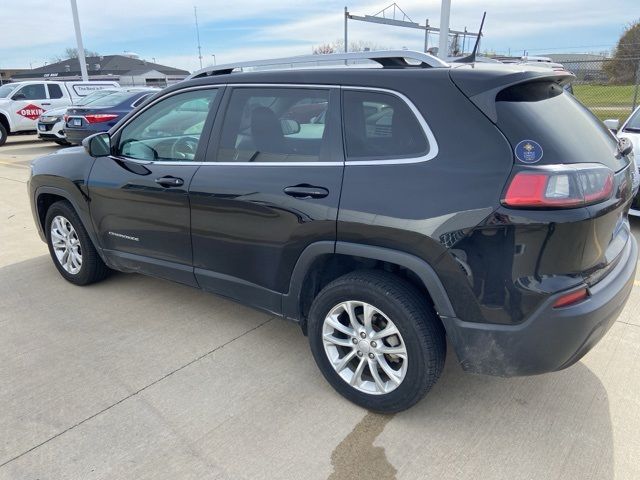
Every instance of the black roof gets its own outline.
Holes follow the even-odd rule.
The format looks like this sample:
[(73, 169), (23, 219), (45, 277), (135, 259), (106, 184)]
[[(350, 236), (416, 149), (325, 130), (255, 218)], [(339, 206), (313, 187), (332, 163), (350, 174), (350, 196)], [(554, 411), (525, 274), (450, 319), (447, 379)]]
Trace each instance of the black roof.
[[(154, 63), (139, 59), (123, 55), (106, 55), (102, 56), (96, 56), (86, 57), (89, 75), (138, 75), (154, 70), (167, 75), (189, 75), (188, 71)], [(24, 71), (17, 74), (13, 75), (13, 79), (40, 77), (47, 77), (53, 74), (59, 74), (56, 76), (67, 76), (80, 75), (80, 64), (78, 58), (73, 58), (46, 65), (39, 68)]]

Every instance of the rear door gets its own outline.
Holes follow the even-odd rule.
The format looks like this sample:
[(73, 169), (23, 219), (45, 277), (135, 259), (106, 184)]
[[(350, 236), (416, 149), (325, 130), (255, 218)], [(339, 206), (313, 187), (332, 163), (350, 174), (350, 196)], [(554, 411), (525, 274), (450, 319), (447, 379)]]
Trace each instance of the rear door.
[(188, 284), (195, 285), (193, 274), (188, 187), (203, 157), (220, 95), (220, 89), (207, 87), (189, 89), (169, 94), (147, 107), (125, 124), (112, 138), (113, 151), (111, 156), (98, 158), (93, 166), (88, 183), (91, 200), (90, 205), (92, 219), (102, 248), (114, 263), (124, 269), (134, 270)]
[(48, 83), (47, 86), (49, 99), (48, 100), (49, 105), (47, 109), (54, 109), (63, 107), (71, 105), (71, 101), (66, 91), (65, 92), (64, 86), (56, 83)]
[(339, 107), (339, 90), (335, 88), (294, 86), (284, 87), (262, 86), (237, 86), (228, 88), (214, 131), (215, 141), (210, 142), (205, 164), (198, 170), (191, 183), (190, 189), (195, 275), (201, 287), (274, 312), (281, 312), (281, 294), (288, 291), (291, 273), (302, 251), (313, 242), (322, 241), (335, 242), (336, 224), (343, 169), (343, 159)]

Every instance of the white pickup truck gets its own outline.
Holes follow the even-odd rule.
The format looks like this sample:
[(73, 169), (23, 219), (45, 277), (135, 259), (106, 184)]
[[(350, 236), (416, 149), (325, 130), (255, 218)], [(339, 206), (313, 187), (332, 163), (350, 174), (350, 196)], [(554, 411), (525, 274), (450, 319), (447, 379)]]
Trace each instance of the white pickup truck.
[(81, 98), (97, 90), (108, 88), (119, 87), (118, 82), (104, 81), (83, 82), (79, 81), (26, 81), (22, 82), (11, 83), (0, 86), (0, 147), (6, 142), (8, 135), (28, 131), (35, 131), (38, 117), (47, 110), (57, 108), (71, 106)]

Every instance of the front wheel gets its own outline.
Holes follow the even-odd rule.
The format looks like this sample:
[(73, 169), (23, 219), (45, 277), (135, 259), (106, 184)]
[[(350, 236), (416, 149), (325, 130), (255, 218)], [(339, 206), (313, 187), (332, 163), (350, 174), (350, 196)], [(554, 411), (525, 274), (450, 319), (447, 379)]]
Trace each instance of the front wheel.
[(77, 214), (68, 202), (60, 201), (53, 204), (46, 213), (45, 225), (48, 247), (54, 264), (62, 276), (68, 281), (77, 285), (85, 285), (102, 280), (108, 275), (109, 269), (103, 262), (92, 243), (86, 230)]
[(358, 271), (342, 276), (325, 287), (313, 302), (309, 315), (308, 332), (310, 345), (315, 361), (328, 382), (343, 396), (364, 408), (383, 413), (393, 413), (407, 409), (419, 401), (434, 385), (442, 371), (446, 354), (446, 344), (444, 330), (440, 321), (424, 297), (413, 285), (401, 278), (384, 271)]
[(0, 146), (4, 145), (6, 143), (8, 135), (7, 129), (0, 122)]

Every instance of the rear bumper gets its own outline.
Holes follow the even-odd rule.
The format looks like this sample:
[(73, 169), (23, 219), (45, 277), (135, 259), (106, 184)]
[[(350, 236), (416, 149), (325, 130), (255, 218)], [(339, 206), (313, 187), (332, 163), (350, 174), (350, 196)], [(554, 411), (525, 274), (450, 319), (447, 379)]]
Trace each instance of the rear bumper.
[(74, 144), (81, 144), (83, 139), (91, 135), (95, 132), (83, 130), (73, 130), (65, 128), (64, 133), (67, 141)]
[(540, 374), (567, 368), (585, 355), (605, 334), (615, 321), (626, 303), (633, 287), (638, 258), (638, 247), (634, 237), (630, 236), (617, 265), (608, 275), (590, 289), (589, 298), (575, 305), (557, 309), (552, 308), (554, 301), (566, 291), (550, 298), (521, 325), (502, 325), (465, 322), (455, 318), (443, 318), (447, 333), (464, 370), (475, 373), (503, 376), (516, 376)]

